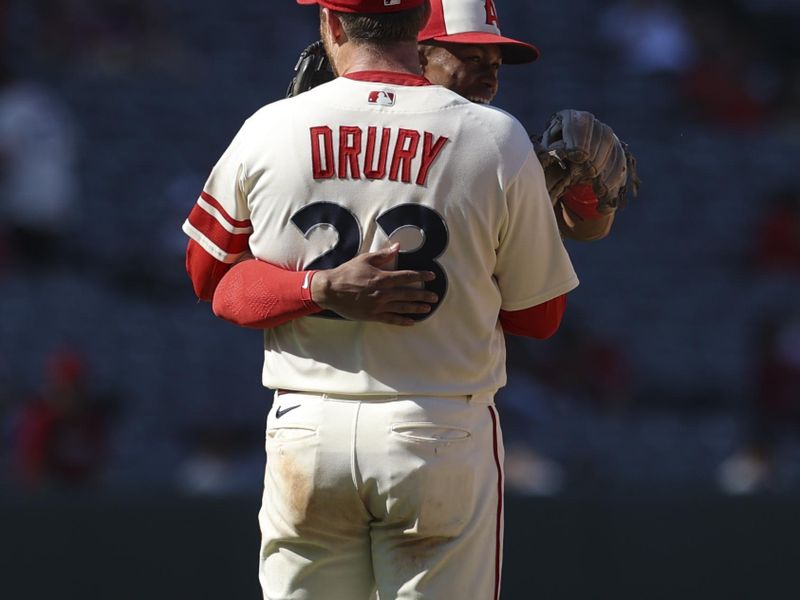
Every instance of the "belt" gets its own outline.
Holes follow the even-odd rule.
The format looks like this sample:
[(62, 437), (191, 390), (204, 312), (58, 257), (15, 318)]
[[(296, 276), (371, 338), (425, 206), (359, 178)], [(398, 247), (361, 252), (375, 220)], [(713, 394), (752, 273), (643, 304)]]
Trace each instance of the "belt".
[(287, 394), (319, 396), (331, 399), (360, 400), (387, 400), (399, 398), (406, 395), (397, 393), (381, 394), (348, 394), (319, 392), (303, 391), (284, 389), (277, 389), (275, 393), (279, 396)]
[(402, 394), (398, 393), (390, 394), (349, 394), (303, 391), (284, 389), (276, 389), (276, 396), (280, 396), (288, 394), (314, 396), (332, 400), (355, 401), (388, 401), (400, 399), (428, 398), (435, 399), (444, 399), (471, 402), (481, 404), (492, 404), (494, 394), (490, 393), (467, 394), (447, 396), (426, 394)]

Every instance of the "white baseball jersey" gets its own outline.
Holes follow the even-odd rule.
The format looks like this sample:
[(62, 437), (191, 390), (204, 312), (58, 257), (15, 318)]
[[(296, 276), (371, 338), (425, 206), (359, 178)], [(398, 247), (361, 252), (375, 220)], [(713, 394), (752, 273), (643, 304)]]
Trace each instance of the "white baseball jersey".
[(457, 395), (493, 392), (505, 383), (505, 345), (497, 314), (501, 309), (513, 311), (532, 307), (574, 289), (578, 281), (559, 235), (541, 167), (524, 128), (509, 114), (491, 107), (474, 104), (440, 86), (420, 85), (422, 78), (382, 73), (364, 73), (337, 79), (298, 96), (267, 105), (247, 120), (212, 172), (199, 201), (205, 217), (184, 223), (184, 231), (218, 260), (232, 263), (247, 249), (256, 257), (291, 270), (332, 268), (361, 253), (376, 250), (398, 241), (402, 247), (397, 267), (434, 271), (438, 277), (427, 286), (440, 295), (440, 302), (412, 328), (310, 315), (265, 331), (264, 385), (273, 388), (346, 394), (402, 394)]

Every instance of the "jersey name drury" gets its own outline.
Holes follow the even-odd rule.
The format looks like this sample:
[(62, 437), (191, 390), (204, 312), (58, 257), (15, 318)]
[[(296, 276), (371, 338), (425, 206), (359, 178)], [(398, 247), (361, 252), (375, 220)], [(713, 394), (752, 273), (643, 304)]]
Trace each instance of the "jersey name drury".
[(310, 127), (310, 137), (313, 179), (362, 179), (385, 179), (407, 183), (413, 182), (420, 186), (424, 186), (431, 168), (448, 142), (448, 138), (426, 131), (421, 132), (414, 129), (382, 127), (339, 126), (336, 131), (325, 125)]

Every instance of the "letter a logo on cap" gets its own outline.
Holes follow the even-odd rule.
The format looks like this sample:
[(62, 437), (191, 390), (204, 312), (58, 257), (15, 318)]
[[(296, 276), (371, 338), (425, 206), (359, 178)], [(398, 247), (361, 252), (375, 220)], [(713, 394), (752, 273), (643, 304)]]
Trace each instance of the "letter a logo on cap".
[(497, 13), (495, 5), (493, 0), (486, 0), (485, 6), (486, 14), (486, 23), (494, 25), (499, 27)]
[(401, 4), (401, 0), (384, 0), (384, 6), (386, 7), (399, 5)]

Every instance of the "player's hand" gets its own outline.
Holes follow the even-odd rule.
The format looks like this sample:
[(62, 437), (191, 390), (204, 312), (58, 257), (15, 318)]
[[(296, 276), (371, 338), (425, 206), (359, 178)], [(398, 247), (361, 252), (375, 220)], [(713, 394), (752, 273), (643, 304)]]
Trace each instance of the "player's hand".
[(347, 319), (361, 321), (376, 321), (384, 323), (405, 326), (413, 325), (417, 322), (406, 316), (410, 314), (427, 314), (438, 300), (437, 294), (423, 289), (424, 283), (434, 280), (435, 274), (429, 271), (393, 270), (399, 251), (399, 244), (394, 244), (389, 248), (360, 255), (333, 269), (317, 271), (311, 282), (311, 293), (313, 301), (323, 309), (332, 311)]
[(554, 205), (556, 218), (561, 235), (565, 238), (578, 241), (593, 241), (602, 239), (608, 235), (615, 218), (615, 211), (601, 213), (597, 210), (598, 200), (591, 184), (576, 184), (567, 189), (559, 200)]

